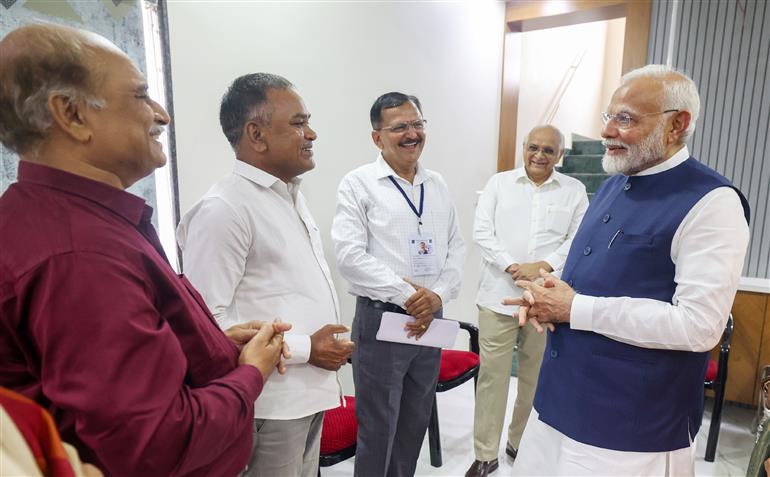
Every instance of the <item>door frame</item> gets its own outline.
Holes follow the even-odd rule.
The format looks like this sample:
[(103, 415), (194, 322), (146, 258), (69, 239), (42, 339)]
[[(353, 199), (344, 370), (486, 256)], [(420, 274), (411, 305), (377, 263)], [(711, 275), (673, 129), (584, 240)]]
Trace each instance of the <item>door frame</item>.
[(504, 28), (505, 34), (503, 54), (503, 68), (497, 172), (514, 169), (517, 144), (516, 134), (520, 84), (519, 61), (509, 58), (517, 48), (516, 35), (527, 31), (626, 17), (622, 66), (622, 74), (646, 64), (651, 16), (651, 0), (515, 0), (506, 2), (505, 24)]

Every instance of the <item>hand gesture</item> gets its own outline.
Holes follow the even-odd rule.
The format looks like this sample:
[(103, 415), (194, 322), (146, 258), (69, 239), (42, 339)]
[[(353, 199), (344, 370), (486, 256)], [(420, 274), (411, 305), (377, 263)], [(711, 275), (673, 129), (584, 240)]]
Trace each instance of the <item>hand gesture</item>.
[(310, 336), (311, 342), (311, 350), (309, 360), (309, 364), (328, 370), (335, 371), (345, 364), (355, 347), (355, 343), (347, 339), (339, 339), (335, 337), (335, 333), (345, 333), (350, 331), (347, 326), (335, 324), (327, 324), (318, 330)]
[(409, 297), (405, 303), (404, 307), (408, 314), (415, 318), (414, 322), (406, 324), (405, 329), (408, 337), (415, 336), (417, 340), (426, 332), (434, 318), (434, 313), (442, 307), (442, 302), (440, 297), (432, 291), (424, 287), (418, 285), (406, 278), (403, 279), (415, 288), (416, 292)]
[(285, 368), (281, 361), (281, 357), (284, 349), (283, 333), (291, 329), (291, 325), (286, 323), (276, 322), (271, 325), (263, 323), (253, 337), (243, 345), (239, 359), (239, 364), (244, 364), (251, 365), (257, 368), (262, 375), (265, 382), (274, 369), (278, 368), (279, 373), (284, 374)]
[(511, 276), (514, 281), (520, 280), (535, 281), (540, 278), (539, 271), (544, 268), (547, 272), (551, 272), (553, 269), (547, 262), (543, 261), (536, 262), (519, 264), (515, 264), (509, 267)]
[(224, 331), (225, 335), (235, 344), (239, 351), (241, 350), (246, 343), (254, 337), (264, 324), (264, 321), (253, 320), (245, 323), (235, 325)]
[(518, 317), (520, 326), (524, 326), (528, 320), (541, 334), (544, 330), (542, 323), (551, 331), (555, 329), (553, 323), (569, 322), (572, 302), (576, 292), (564, 282), (542, 268), (540, 274), (543, 284), (522, 280), (516, 281), (517, 286), (525, 289), (521, 298), (503, 300), (503, 304), (510, 305), (519, 305)]

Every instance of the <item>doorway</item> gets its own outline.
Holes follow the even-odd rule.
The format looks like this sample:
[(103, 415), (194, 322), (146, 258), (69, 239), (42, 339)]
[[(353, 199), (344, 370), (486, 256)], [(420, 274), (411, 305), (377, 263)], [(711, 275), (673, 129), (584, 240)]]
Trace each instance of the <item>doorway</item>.
[[(506, 4), (505, 37), (498, 161), (498, 172), (515, 168), (520, 139), (529, 129), (537, 124), (552, 123), (564, 129), (565, 134), (579, 132), (590, 137), (599, 126), (598, 111), (606, 104), (618, 78), (627, 71), (646, 64), (651, 6), (650, 0), (598, 0), (570, 1), (549, 0), (545, 1), (513, 1)], [(572, 103), (581, 99), (570, 99), (576, 91), (586, 96), (584, 109)], [(576, 111), (574, 121), (564, 122), (571, 108)], [(596, 78), (590, 94), (584, 94), (591, 77)], [(549, 56), (558, 61), (549, 70)], [(572, 127), (576, 122), (580, 123), (580, 128)]]

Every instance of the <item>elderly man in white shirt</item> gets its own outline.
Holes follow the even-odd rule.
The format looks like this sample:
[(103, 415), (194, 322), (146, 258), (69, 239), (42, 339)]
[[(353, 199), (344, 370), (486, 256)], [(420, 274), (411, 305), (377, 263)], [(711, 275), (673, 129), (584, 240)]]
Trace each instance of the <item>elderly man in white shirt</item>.
[(442, 317), (442, 306), (458, 295), (465, 249), (446, 183), (440, 175), (417, 164), (425, 142), (425, 123), (418, 98), (400, 93), (387, 93), (376, 100), (370, 111), (373, 140), (381, 152), (377, 160), (347, 174), (339, 185), (337, 210), (331, 231), (340, 272), (350, 284), (350, 292), (358, 297), (352, 333), (356, 346), (353, 356), (353, 372), (356, 389), (356, 411), (359, 425), (355, 467), (355, 476), (412, 476), (428, 424), (440, 364), (440, 349), (379, 341), (376, 336), (384, 311), (410, 314), (417, 320), (408, 326), (408, 334), (419, 337), (430, 327), (433, 319)]
[(339, 406), (341, 391), (335, 371), (347, 360), (354, 346), (350, 340), (337, 339), (335, 334), (349, 331), (339, 320), (339, 307), (329, 268), (324, 257), (320, 234), (299, 188), (300, 180), (297, 176), (314, 168), (312, 145), (317, 135), (309, 126), (310, 114), (290, 82), (279, 76), (259, 72), (237, 78), (225, 94), (220, 108), (220, 121), (225, 135), (235, 151), (236, 159), (233, 173), (218, 182), (184, 217), (177, 232), (187, 276), (199, 291), (222, 328), (256, 319), (265, 320), (281, 318), (293, 324), (292, 332), (285, 335), (291, 357), (286, 360), (287, 372), (268, 382), (255, 406), (254, 441), (252, 455), (244, 476), (315, 476), (318, 469), (319, 448), (324, 411)]
[(555, 171), (554, 166), (562, 158), (564, 141), (562, 133), (554, 126), (539, 126), (532, 129), (523, 142), (524, 167), (499, 173), (492, 176), (479, 199), (474, 223), (474, 240), (481, 250), (483, 261), (478, 296), (481, 361), (475, 404), (474, 437), (475, 460), (466, 476), (483, 477), (497, 469), (500, 439), (505, 417), (513, 353), (518, 341), (517, 395), (508, 432), (506, 454), (514, 459), (530, 412), (546, 338), (529, 326), (520, 328), (517, 320), (511, 319), (518, 307), (501, 304), (502, 298), (520, 296), (523, 291), (514, 284), (514, 279), (536, 279), (540, 267), (550, 271), (562, 268), (574, 235), (588, 206), (585, 186), (577, 180)]
[(709, 352), (720, 340), (735, 295), (749, 239), (749, 209), (747, 199), (726, 179), (691, 156), (685, 143), (694, 130), (701, 105), (696, 85), (688, 76), (664, 65), (651, 65), (626, 73), (610, 101), (602, 133), (607, 149), (603, 162), (606, 171), (616, 174), (599, 188), (573, 241), (560, 279), (544, 272), (544, 286), (527, 281), (516, 282), (527, 289), (520, 298), (505, 301), (520, 306), (519, 319), (550, 329), (532, 412), (521, 443), (521, 455), (514, 465), (514, 475), (694, 475), (695, 438), (703, 415), (703, 383)]

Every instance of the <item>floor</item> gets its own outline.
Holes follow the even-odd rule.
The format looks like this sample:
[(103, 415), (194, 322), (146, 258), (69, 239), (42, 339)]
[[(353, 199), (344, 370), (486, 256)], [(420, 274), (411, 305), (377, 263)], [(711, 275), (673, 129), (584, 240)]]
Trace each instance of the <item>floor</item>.
[[(463, 476), (473, 460), (473, 382), (470, 381), (454, 389), (438, 395), (438, 404), (441, 432), (441, 438), (444, 462), (442, 467), (435, 468), (430, 465), (428, 446), (426, 437), (417, 466), (416, 476)], [(705, 462), (704, 456), (710, 414), (711, 402), (707, 400), (704, 420), (696, 440), (697, 454), (695, 470), (697, 476), (745, 476), (753, 444), (753, 436), (749, 430), (753, 416), (753, 410), (727, 404), (724, 409), (715, 462), (711, 463)], [(323, 477), (353, 476), (353, 458), (333, 466), (320, 470)], [(499, 477), (511, 474), (512, 462), (506, 458), (501, 446), (500, 468), (492, 476)], [(509, 422), (512, 405), (515, 395), (516, 378), (511, 378), (507, 422)], [(505, 442), (504, 435), (501, 441), (503, 447)]]

